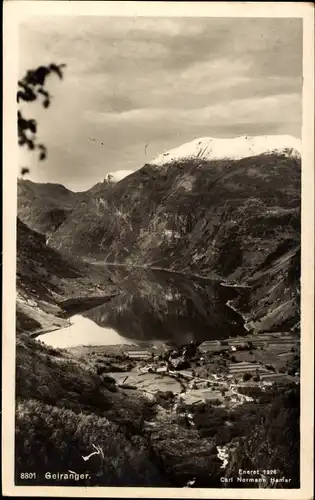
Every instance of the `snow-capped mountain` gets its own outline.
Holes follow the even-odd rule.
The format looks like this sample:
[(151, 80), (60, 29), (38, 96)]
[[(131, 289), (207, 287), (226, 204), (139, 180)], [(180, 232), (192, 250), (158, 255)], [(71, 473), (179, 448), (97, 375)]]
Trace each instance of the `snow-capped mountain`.
[[(118, 182), (100, 182), (84, 193), (69, 193), (63, 197), (49, 185), (43, 190), (43, 186), (23, 184), (20, 190), (19, 213), (25, 223), (32, 219), (33, 227), (49, 237), (49, 247), (76, 258), (168, 268), (189, 274), (217, 276), (232, 283), (247, 283), (250, 279), (251, 293), (241, 300), (247, 301), (246, 318), (248, 327), (261, 331), (295, 327), (299, 320), (299, 301), (298, 296), (299, 276), (300, 216), (301, 186), (300, 141), (290, 136), (265, 136), (261, 137), (240, 137), (233, 139), (198, 139), (160, 156)], [(49, 199), (58, 201), (57, 207), (62, 209), (63, 218), (58, 216), (58, 228), (55, 223), (55, 205), (46, 204)], [(233, 302), (233, 307), (244, 307), (245, 301), (237, 305)], [(47, 212), (48, 223), (41, 220)], [(272, 292), (272, 305), (269, 299)]]
[(235, 160), (265, 154), (282, 154), (289, 156), (300, 158), (301, 152), (301, 140), (289, 135), (267, 135), (263, 136), (242, 136), (234, 138), (219, 138), (203, 137), (184, 144), (176, 148), (166, 152), (152, 159), (150, 163), (154, 165), (165, 165), (174, 162), (193, 159), (212, 160), (230, 159)]

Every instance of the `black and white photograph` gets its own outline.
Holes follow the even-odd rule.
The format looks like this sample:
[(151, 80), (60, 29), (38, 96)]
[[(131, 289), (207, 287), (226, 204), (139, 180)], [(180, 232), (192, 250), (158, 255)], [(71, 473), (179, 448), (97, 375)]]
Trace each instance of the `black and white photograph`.
[(303, 330), (301, 274), (303, 147), (303, 16), (198, 15), (198, 8), (193, 15), (149, 15), (125, 13), (122, 1), (120, 16), (107, 13), (75, 15), (79, 2), (67, 2), (73, 6), (73, 15), (44, 13), (26, 17), (18, 23), (17, 76), (14, 85), (17, 162), (12, 191), (16, 243), (13, 253), (15, 270), (14, 353), (14, 446), (14, 487), (39, 487), (39, 492), (50, 486), (54, 496), (66, 486), (86, 497), (93, 487), (111, 487), (107, 496), (115, 496), (115, 488), (144, 488), (147, 496), (172, 489), (177, 497), (193, 497), (201, 489), (241, 493), (243, 498), (255, 498), (258, 489), (270, 490), (273, 499), (284, 490), (301, 492), (301, 393), (305, 381), (301, 359), (304, 344), (312, 335), (312, 325)]

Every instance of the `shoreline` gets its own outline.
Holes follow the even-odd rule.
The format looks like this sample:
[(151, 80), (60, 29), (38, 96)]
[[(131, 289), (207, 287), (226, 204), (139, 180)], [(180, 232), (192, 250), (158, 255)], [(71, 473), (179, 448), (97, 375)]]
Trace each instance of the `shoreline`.
[[(184, 271), (170, 269), (157, 266), (154, 266), (135, 264), (108, 262), (93, 262), (86, 260), (82, 260), (82, 264), (87, 264), (99, 267), (110, 267), (137, 268), (168, 273), (194, 280), (198, 280), (207, 283), (212, 283), (214, 282), (220, 286), (227, 288), (251, 288), (245, 285), (231, 284), (225, 281), (222, 281), (222, 278), (218, 276), (203, 276), (196, 274), (190, 274)], [(58, 302), (58, 307), (62, 309), (62, 314), (66, 320), (74, 315), (82, 313), (94, 307), (94, 301), (97, 303), (105, 301), (106, 302), (119, 295), (119, 290), (115, 293), (101, 296), (77, 297), (70, 297)], [(50, 328), (45, 330), (41, 330), (29, 333), (30, 337), (34, 339), (44, 334), (70, 327), (72, 325), (66, 325), (55, 328)], [(230, 301), (226, 301), (226, 305), (239, 315), (240, 315), (244, 322), (246, 321), (243, 315), (230, 305)], [(69, 315), (69, 309), (72, 307), (79, 310), (74, 310), (72, 315)], [(83, 309), (80, 308), (84, 305)], [(248, 331), (246, 327), (244, 328)]]
[[(150, 271), (150, 270), (163, 272), (180, 275), (181, 276), (185, 276), (188, 278), (195, 278), (199, 279), (203, 281), (219, 281), (223, 278), (217, 275), (209, 276), (204, 276), (193, 273), (188, 273), (184, 271), (176, 270), (171, 269), (158, 266), (139, 264), (118, 263), (112, 262), (104, 262), (83, 261), (96, 266), (113, 267), (136, 268), (144, 269)], [(220, 285), (224, 285), (220, 281)]]

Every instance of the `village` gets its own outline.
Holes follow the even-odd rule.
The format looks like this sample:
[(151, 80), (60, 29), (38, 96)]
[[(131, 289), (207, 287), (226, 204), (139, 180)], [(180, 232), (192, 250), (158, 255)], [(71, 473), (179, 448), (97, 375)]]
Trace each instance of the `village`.
[[(174, 404), (182, 404), (187, 407), (204, 403), (232, 408), (247, 401), (253, 401), (252, 394), (263, 391), (274, 383), (299, 382), (299, 337), (291, 332), (274, 332), (248, 335), (220, 340), (206, 341), (198, 345), (194, 342), (178, 347), (171, 347), (163, 343), (153, 344), (145, 342), (124, 346), (82, 346), (80, 354), (89, 354), (90, 358), (104, 376), (112, 378), (118, 387), (126, 389), (139, 389), (150, 399), (155, 399), (157, 394), (170, 398)], [(111, 363), (115, 358), (115, 364)]]

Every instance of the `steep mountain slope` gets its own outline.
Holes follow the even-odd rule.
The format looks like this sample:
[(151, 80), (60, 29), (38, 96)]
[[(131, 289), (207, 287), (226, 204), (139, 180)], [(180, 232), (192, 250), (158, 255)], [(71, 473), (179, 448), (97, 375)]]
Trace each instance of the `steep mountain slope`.
[(66, 259), (55, 250), (47, 246), (45, 242), (45, 236), (32, 230), (17, 218), (17, 265), (16, 280), (17, 292), (16, 327), (18, 333), (41, 330), (61, 326), (65, 323), (59, 303), (65, 299), (71, 297), (76, 298), (94, 295), (111, 295), (114, 289), (113, 285), (109, 281), (109, 275), (105, 268), (102, 272), (84, 263), (77, 263), (70, 259)]
[(237, 299), (231, 302), (232, 307), (241, 312), (246, 320), (247, 328), (257, 332), (270, 331), (278, 331), (291, 329), (299, 332), (300, 324), (300, 245), (289, 248), (290, 242), (286, 242), (282, 245), (280, 244), (276, 251), (268, 256), (266, 260), (247, 281), (250, 288), (243, 290)]
[(18, 214), (21, 220), (31, 228), (41, 233), (46, 234), (55, 230), (66, 218), (71, 211), (76, 201), (76, 194), (59, 184), (45, 183), (47, 184), (35, 183), (28, 180), (18, 179)]
[(89, 190), (81, 192), (74, 192), (59, 184), (47, 183), (36, 183), (29, 180), (18, 179), (18, 215), (21, 220), (32, 229), (48, 236), (54, 232), (71, 214), (77, 205), (81, 206), (81, 202), (99, 194), (102, 194), (115, 183), (109, 179), (105, 179), (90, 188)]
[(300, 160), (272, 155), (232, 161), (195, 162), (173, 165), (166, 170), (160, 171), (148, 164), (127, 179), (118, 183), (107, 196), (92, 197), (83, 203), (85, 210), (80, 213), (81, 218), (69, 218), (51, 237), (50, 243), (57, 248), (68, 250), (84, 257), (122, 261), (127, 258), (133, 261), (159, 264), (173, 268), (207, 272), (215, 269), (220, 276), (238, 279), (256, 269), (282, 241), (299, 242), (300, 196)]
[[(250, 278), (256, 275), (253, 286), (268, 295), (267, 276), (270, 271), (270, 281), (277, 280), (281, 273), (285, 274), (291, 258), (296, 262), (291, 254), (286, 257), (287, 252), (298, 251), (300, 240), (300, 197), (301, 163), (297, 141), (282, 137), (278, 140), (270, 138), (256, 138), (232, 140), (221, 149), (221, 155), (238, 157), (241, 153), (247, 157), (240, 158), (206, 159), (219, 148), (217, 139), (211, 150), (200, 155), (192, 143), (183, 147), (185, 154), (169, 154), (174, 160), (161, 165), (157, 159), (119, 182), (106, 194), (99, 193), (85, 199), (79, 213), (74, 212), (51, 237), (50, 244), (56, 248), (88, 259), (151, 264), (208, 276), (212, 271), (228, 281), (245, 283)], [(287, 302), (285, 286), (279, 290), (279, 301)], [(264, 276), (256, 273), (265, 266)], [(250, 155), (258, 151), (263, 152), (255, 156)], [(279, 324), (279, 316), (273, 323)], [(291, 314), (296, 317), (295, 308)]]

